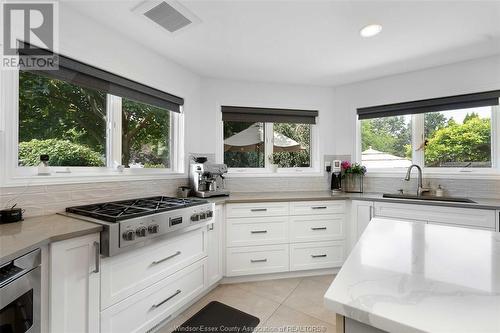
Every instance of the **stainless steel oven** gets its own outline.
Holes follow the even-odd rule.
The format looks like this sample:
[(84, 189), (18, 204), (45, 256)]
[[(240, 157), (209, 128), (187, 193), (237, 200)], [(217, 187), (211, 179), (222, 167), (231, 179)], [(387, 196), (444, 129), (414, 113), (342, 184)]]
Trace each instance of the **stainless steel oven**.
[(0, 333), (36, 333), (40, 332), (40, 322), (41, 312), (40, 308), (41, 286), (41, 251), (38, 249), (0, 266)]

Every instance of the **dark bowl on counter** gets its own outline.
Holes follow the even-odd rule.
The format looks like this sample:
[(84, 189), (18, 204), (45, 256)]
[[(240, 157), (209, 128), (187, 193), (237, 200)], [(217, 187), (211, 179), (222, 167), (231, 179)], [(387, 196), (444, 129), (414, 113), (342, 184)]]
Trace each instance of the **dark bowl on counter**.
[(24, 210), (20, 208), (8, 208), (10, 209), (6, 209), (0, 210), (0, 224), (10, 223), (22, 221), (23, 220), (23, 216)]

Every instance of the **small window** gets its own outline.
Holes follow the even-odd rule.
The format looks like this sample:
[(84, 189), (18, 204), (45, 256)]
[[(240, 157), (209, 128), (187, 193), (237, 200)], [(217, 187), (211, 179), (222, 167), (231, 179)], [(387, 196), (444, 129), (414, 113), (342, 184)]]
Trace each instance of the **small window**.
[(228, 121), (224, 121), (224, 163), (228, 165), (229, 168), (265, 168), (265, 123), (255, 123)]
[(313, 126), (316, 122), (318, 115), (318, 110), (270, 108), (235, 106), (221, 106), (223, 126), (223, 163), (227, 164), (229, 168), (237, 168), (239, 172), (243, 172), (247, 169), (251, 169), (255, 172), (278, 171), (278, 169), (286, 169), (300, 172), (305, 170), (299, 168), (313, 168), (312, 141)]
[(401, 168), (410, 166), (412, 163), (412, 127), (411, 116), (393, 116), (391, 117), (385, 117), (361, 120), (361, 152), (362, 164), (368, 168)]
[(263, 169), (267, 166), (266, 161), (270, 165), (275, 165), (279, 168), (311, 168), (311, 124), (283, 123), (265, 123), (259, 122), (255, 123), (226, 121), (224, 123), (224, 162), (230, 168), (244, 168)]
[(49, 155), (49, 164), (53, 166), (104, 167), (106, 162), (106, 93), (97, 90), (89, 89), (67, 82), (23, 71), (19, 72), (19, 129), (18, 166), (35, 166), (39, 164), (41, 154)]
[(425, 167), (468, 168), (492, 168), (492, 106), (483, 107), (435, 112), (424, 114), (424, 121), (426, 143), (424, 154)]
[(171, 164), (170, 112), (168, 110), (131, 100), (126, 98), (122, 98), (122, 163), (125, 167), (136, 168), (170, 168)]

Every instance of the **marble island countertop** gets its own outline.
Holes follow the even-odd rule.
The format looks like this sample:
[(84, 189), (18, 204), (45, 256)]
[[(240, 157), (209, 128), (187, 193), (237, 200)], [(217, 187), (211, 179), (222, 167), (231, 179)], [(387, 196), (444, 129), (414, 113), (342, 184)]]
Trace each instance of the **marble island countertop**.
[(411, 332), (445, 332), (449, 333), (470, 332), (500, 332), (500, 233), (486, 231), (375, 218), (368, 226), (325, 295), (325, 303), (327, 307), (344, 316), (385, 331), (402, 333)]
[(292, 192), (234, 192), (227, 196), (207, 198), (210, 202), (218, 204), (233, 203), (268, 202), (293, 201), (350, 200), (377, 201), (426, 205), (453, 207), (484, 209), (500, 209), (500, 199), (469, 198), (476, 203), (467, 203), (423, 200), (417, 200), (390, 198), (383, 198), (381, 193), (333, 193), (330, 191), (296, 191)]
[(0, 225), (0, 265), (28, 252), (47, 244), (53, 242), (76, 237), (101, 231), (102, 227), (100, 225), (60, 215), (46, 215), (48, 216), (30, 217), (26, 218), (24, 221)]

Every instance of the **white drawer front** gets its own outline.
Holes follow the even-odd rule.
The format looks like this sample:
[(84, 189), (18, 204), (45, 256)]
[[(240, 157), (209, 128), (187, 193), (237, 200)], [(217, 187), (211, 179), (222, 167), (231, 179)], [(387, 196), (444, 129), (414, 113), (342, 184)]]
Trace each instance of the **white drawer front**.
[(341, 200), (333, 200), (331, 201), (313, 201), (291, 202), (290, 205), (290, 215), (309, 215), (332, 214), (340, 214), (345, 212), (345, 201)]
[(268, 245), (288, 243), (288, 217), (264, 217), (260, 218), (249, 218), (227, 219), (226, 234), (228, 247), (239, 246), (262, 245)]
[(378, 216), (407, 219), (408, 220), (420, 220), (429, 222), (444, 223), (450, 225), (484, 228), (495, 230), (495, 211), (491, 210), (436, 206), (424, 205), (389, 203), (383, 203), (375, 202), (375, 215)]
[(101, 309), (104, 309), (149, 286), (154, 283), (179, 270), (206, 256), (206, 249), (204, 245), (204, 235), (201, 228), (175, 237), (160, 240), (146, 246), (115, 256), (103, 259), (101, 267)]
[(341, 240), (345, 238), (345, 216), (342, 214), (334, 214), (330, 215), (323, 215), (301, 216), (290, 217), (290, 242), (296, 242), (326, 241), (333, 240)]
[(206, 259), (203, 259), (169, 277), (164, 279), (117, 304), (101, 312), (101, 333), (144, 332), (164, 321), (168, 320), (170, 315), (202, 292), (205, 286), (204, 275), (206, 268)]
[(227, 276), (232, 276), (247, 275), (269, 273), (284, 272), (289, 270), (289, 245), (279, 245), (267, 246), (262, 246), (228, 248), (226, 258)]
[(319, 269), (335, 267), (340, 267), (343, 263), (344, 259), (345, 243), (342, 241), (334, 241), (330, 242), (320, 242), (297, 244), (290, 244), (290, 267), (291, 271), (300, 270)]
[(272, 203), (266, 202), (268, 203), (250, 203), (232, 204), (228, 204), (226, 209), (227, 218), (242, 217), (250, 217), (273, 216), (287, 216), (289, 212), (289, 202), (280, 202)]

